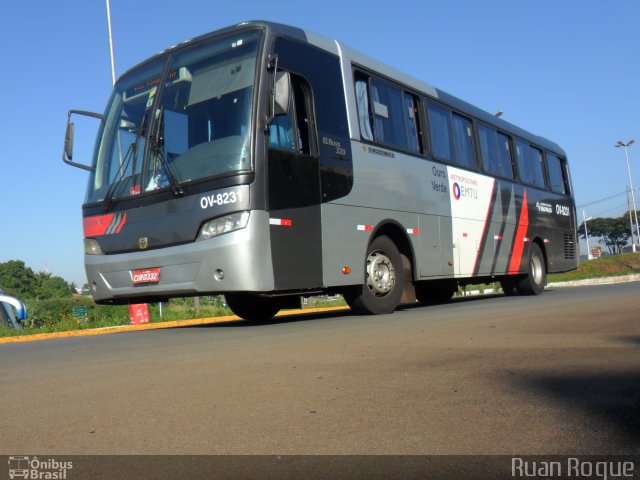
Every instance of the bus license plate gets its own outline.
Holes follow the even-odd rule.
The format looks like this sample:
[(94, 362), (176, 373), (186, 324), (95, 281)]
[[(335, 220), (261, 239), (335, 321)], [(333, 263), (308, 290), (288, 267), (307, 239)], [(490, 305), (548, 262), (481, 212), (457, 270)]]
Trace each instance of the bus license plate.
[(160, 268), (147, 268), (149, 269), (133, 270), (132, 273), (133, 285), (156, 283), (160, 282), (159, 281), (160, 273)]

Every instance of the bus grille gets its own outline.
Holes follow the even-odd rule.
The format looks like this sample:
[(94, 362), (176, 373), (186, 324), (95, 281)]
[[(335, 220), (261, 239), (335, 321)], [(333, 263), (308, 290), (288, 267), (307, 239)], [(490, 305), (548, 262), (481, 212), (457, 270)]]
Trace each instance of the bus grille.
[(565, 260), (570, 260), (575, 259), (576, 251), (576, 247), (574, 234), (564, 234), (564, 256)]

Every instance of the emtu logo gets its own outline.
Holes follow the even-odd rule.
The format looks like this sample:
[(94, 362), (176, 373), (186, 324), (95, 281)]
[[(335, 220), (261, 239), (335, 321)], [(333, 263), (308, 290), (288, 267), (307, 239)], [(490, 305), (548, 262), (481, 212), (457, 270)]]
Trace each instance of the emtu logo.
[(461, 196), (461, 190), (459, 185), (457, 182), (453, 184), (453, 194), (456, 200), (459, 200)]
[(475, 188), (463, 185), (462, 188), (457, 182), (453, 184), (453, 194), (456, 200), (460, 200), (461, 197), (467, 198), (473, 200), (477, 200), (478, 196), (478, 190)]

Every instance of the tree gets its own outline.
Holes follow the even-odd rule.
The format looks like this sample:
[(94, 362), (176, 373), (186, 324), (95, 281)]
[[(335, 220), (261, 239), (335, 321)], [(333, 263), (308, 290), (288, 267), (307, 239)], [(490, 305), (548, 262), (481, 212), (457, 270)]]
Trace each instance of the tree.
[(0, 287), (8, 294), (13, 295), (21, 299), (37, 298), (40, 299), (69, 297), (75, 292), (70, 284), (60, 277), (52, 275), (48, 273), (40, 272), (36, 274), (31, 268), (27, 267), (23, 261), (17, 260), (12, 260), (4, 263), (0, 263)]
[[(626, 224), (622, 216), (617, 218), (594, 218), (587, 223), (588, 232), (590, 237), (600, 237), (599, 243), (606, 245), (611, 254), (619, 254), (622, 247), (626, 246), (631, 235), (629, 227), (628, 218)], [(580, 237), (584, 239), (585, 235), (584, 222), (578, 229)]]
[(70, 284), (60, 277), (51, 275), (50, 273), (39, 272), (38, 275), (40, 281), (36, 292), (38, 300), (39, 299), (62, 298), (71, 296), (75, 292), (75, 288)]
[(27, 267), (23, 261), (17, 260), (11, 260), (0, 264), (0, 287), (8, 294), (16, 296), (19, 298), (31, 298), (36, 296), (36, 290), (38, 286), (39, 280), (37, 276), (31, 268)]

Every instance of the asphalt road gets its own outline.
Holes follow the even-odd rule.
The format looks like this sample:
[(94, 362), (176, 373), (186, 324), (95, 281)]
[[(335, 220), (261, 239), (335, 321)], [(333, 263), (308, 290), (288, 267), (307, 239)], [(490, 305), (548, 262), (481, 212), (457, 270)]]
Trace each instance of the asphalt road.
[(314, 315), (255, 325), (240, 321), (226, 324), (0, 345), (0, 454), (169, 454), (605, 454), (640, 453), (640, 283), (549, 290), (539, 297), (490, 297), (459, 300), (446, 305), (407, 308), (385, 316), (359, 317), (348, 314)]

